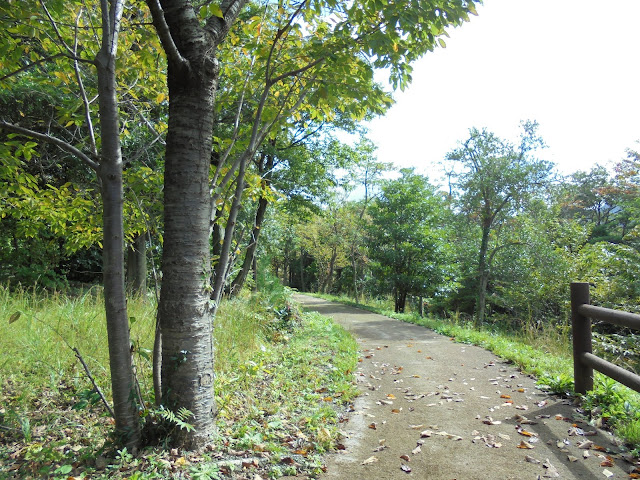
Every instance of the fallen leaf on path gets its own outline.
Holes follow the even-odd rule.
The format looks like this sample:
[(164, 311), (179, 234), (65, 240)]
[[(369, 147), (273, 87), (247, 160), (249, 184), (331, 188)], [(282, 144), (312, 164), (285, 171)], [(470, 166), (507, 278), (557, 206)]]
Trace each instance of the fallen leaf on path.
[(407, 461), (407, 462), (410, 461), (410, 457), (408, 455), (404, 454), (400, 456), (401, 459)]
[(416, 430), (418, 430), (422, 428), (423, 426), (424, 428), (424, 424), (419, 424), (417, 425), (409, 425), (409, 428)]
[(549, 459), (545, 459), (547, 460), (543, 463), (543, 467), (547, 470), (543, 476), (546, 478), (553, 478), (558, 477), (560, 476), (555, 467), (550, 463)]
[(577, 462), (579, 459), (577, 457), (570, 455), (568, 455), (568, 460), (571, 462)]
[(527, 442), (523, 440), (522, 440), (518, 446), (517, 447), (517, 448), (524, 449), (531, 449), (535, 448), (534, 446)]
[(362, 462), (362, 465), (366, 465), (374, 463), (379, 461), (378, 457), (372, 456)]
[(604, 470), (603, 471), (603, 475), (608, 478), (613, 478), (614, 476), (614, 474), (610, 471), (606, 469)]
[(594, 445), (594, 443), (592, 441), (586, 440), (585, 441), (579, 442), (577, 445), (578, 448), (587, 450), (593, 447)]
[(537, 437), (537, 434), (533, 432), (530, 432), (521, 428), (522, 427), (516, 427), (516, 431), (521, 435), (528, 437)]
[(391, 394), (387, 394), (387, 398), (392, 399), (392, 400), (397, 398), (396, 397), (394, 394), (390, 393)]
[(603, 467), (613, 467), (614, 465), (613, 458), (608, 456), (607, 456), (605, 460), (600, 463), (600, 466)]
[(391, 410), (391, 413), (395, 414), (399, 414), (400, 413), (402, 409), (397, 409), (395, 408)]
[(525, 416), (517, 414), (514, 417), (517, 423), (522, 424), (536, 424), (538, 423), (534, 421), (529, 419)]
[(434, 433), (430, 430), (425, 430), (421, 432), (421, 438), (427, 438), (432, 436), (433, 434)]
[(493, 421), (492, 417), (487, 416), (483, 421), (484, 424), (491, 425), (499, 425), (503, 422), (494, 420)]
[(369, 424), (368, 428), (375, 430), (377, 429), (377, 425), (374, 421), (373, 423)]
[(530, 463), (537, 464), (541, 463), (540, 460), (538, 460), (528, 455), (525, 455), (525, 461), (529, 462)]
[(406, 465), (403, 465), (399, 468), (406, 473), (411, 473), (411, 471), (412, 471), (410, 467)]
[(415, 449), (413, 449), (411, 453), (414, 455), (415, 455), (421, 452), (421, 448), (419, 444)]

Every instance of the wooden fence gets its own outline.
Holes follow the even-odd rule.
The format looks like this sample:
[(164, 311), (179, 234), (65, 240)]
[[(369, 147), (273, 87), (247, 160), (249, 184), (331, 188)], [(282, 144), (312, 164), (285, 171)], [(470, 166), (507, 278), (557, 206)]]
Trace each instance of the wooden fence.
[(573, 343), (574, 369), (575, 392), (582, 394), (593, 389), (593, 370), (596, 370), (640, 393), (640, 376), (626, 370), (600, 358), (592, 353), (591, 320), (598, 320), (633, 329), (640, 330), (640, 315), (595, 306), (590, 304), (589, 283), (571, 283), (571, 300)]

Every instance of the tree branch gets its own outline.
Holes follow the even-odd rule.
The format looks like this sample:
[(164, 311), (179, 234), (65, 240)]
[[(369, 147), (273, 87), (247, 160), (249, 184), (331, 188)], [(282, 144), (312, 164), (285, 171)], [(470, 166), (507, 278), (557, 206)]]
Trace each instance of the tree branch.
[(153, 18), (153, 23), (160, 39), (168, 60), (171, 63), (185, 67), (189, 66), (188, 60), (182, 56), (177, 46), (174, 41), (164, 15), (164, 12), (158, 0), (146, 0)]
[(223, 14), (223, 19), (213, 15), (208, 19), (205, 25), (205, 28), (212, 37), (213, 42), (215, 46), (219, 45), (227, 34), (242, 9), (249, 0), (223, 0), (220, 5), (220, 8)]
[(72, 145), (64, 141), (46, 134), (41, 133), (22, 127), (2, 121), (0, 121), (0, 128), (15, 133), (58, 146), (62, 150), (75, 156), (97, 172), (100, 164)]
[[(85, 111), (85, 120), (87, 123), (89, 133), (92, 152), (97, 157), (97, 146), (93, 124), (91, 117), (90, 107), (90, 103), (86, 94), (86, 93), (80, 72), (78, 61), (74, 59), (74, 69)], [(76, 18), (73, 53), (75, 58), (77, 57), (78, 37), (78, 29), (81, 11)]]

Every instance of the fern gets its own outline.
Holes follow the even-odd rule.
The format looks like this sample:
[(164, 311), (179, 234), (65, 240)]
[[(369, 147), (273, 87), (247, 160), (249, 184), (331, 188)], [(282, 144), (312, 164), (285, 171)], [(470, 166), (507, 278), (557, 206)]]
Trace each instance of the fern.
[(189, 432), (193, 430), (195, 427), (186, 421), (193, 416), (193, 413), (186, 408), (182, 407), (175, 413), (161, 406), (158, 412), (159, 416), (168, 422), (173, 424), (181, 429)]

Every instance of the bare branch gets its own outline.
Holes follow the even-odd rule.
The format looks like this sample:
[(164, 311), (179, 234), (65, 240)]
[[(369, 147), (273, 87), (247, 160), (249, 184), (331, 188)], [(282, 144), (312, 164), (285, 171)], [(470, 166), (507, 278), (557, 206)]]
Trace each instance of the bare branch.
[(60, 44), (71, 56), (75, 55), (73, 50), (68, 46), (64, 38), (58, 29), (57, 22), (54, 20), (46, 6), (44, 0), (40, 0), (41, 7), (42, 7), (52, 26)]
[(72, 145), (64, 141), (46, 134), (41, 133), (22, 127), (2, 121), (0, 121), (0, 128), (15, 133), (58, 146), (62, 150), (75, 156), (97, 172), (100, 164)]
[[(32, 63), (30, 63), (4, 76), (0, 77), (0, 82), (1, 82), (11, 77), (19, 74), (30, 69), (38, 66), (39, 65), (58, 58), (62, 57), (71, 58), (63, 53), (59, 53), (54, 55), (43, 58)], [(80, 59), (74, 59), (74, 60), (87, 62), (92, 63), (86, 60)]]
[(77, 359), (79, 360), (83, 367), (87, 375), (95, 390), (98, 394), (102, 401), (105, 407), (108, 411), (112, 418), (116, 418), (114, 412), (107, 400), (102, 391), (98, 385), (95, 381), (88, 367), (80, 353), (77, 347), (73, 347), (72, 351), (73, 350)]
[[(87, 97), (79, 67), (78, 61), (74, 59), (74, 70), (84, 107), (85, 119), (88, 128), (92, 153), (97, 157), (98, 154), (94, 128), (91, 116), (90, 105), (89, 101)], [(78, 36), (78, 27), (82, 10), (81, 9), (76, 18), (73, 53), (75, 58), (77, 58)]]

